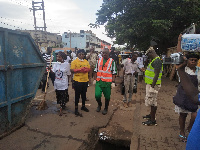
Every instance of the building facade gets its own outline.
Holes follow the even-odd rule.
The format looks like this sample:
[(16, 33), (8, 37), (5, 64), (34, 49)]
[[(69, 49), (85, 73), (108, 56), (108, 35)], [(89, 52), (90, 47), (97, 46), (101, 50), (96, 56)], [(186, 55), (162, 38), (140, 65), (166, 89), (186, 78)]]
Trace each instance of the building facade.
[(83, 49), (87, 51), (91, 48), (95, 48), (95, 51), (101, 51), (105, 48), (111, 49), (111, 44), (102, 40), (95, 36), (97, 35), (91, 32), (93, 31), (89, 30), (89, 31), (80, 30), (80, 33), (64, 32), (62, 35), (62, 42), (64, 46), (65, 47), (77, 49)]
[(39, 48), (44, 47), (63, 47), (62, 44), (62, 36), (57, 34), (58, 33), (52, 33), (40, 30), (22, 30), (22, 32), (26, 32), (29, 33), (34, 40), (37, 46), (38, 44)]

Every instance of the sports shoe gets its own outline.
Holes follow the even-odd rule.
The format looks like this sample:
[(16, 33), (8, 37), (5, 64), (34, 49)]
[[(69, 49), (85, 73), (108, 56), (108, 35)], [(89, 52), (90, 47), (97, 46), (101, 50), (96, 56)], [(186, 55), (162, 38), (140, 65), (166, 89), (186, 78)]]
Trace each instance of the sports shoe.
[(154, 121), (149, 120), (145, 122), (142, 122), (143, 125), (152, 126), (154, 125), (157, 126), (156, 120)]
[(143, 116), (143, 119), (151, 119), (151, 116), (149, 115), (145, 115), (147, 116)]
[(128, 106), (126, 102), (124, 102), (123, 105), (125, 108), (128, 108)]
[(84, 106), (80, 108), (82, 109), (80, 110), (86, 111), (84, 112), (89, 112), (89, 110)]
[(106, 115), (108, 111), (109, 110), (105, 108), (102, 112), (103, 115)]

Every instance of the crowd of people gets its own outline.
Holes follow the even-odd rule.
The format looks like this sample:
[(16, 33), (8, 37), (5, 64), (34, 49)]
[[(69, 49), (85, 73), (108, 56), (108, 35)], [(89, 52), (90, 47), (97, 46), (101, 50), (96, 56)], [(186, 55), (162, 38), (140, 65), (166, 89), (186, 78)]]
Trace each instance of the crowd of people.
[[(138, 82), (142, 82), (143, 78), (146, 85), (145, 105), (150, 107), (150, 112), (142, 118), (147, 120), (141, 123), (148, 126), (157, 125), (156, 119), (157, 103), (157, 97), (161, 86), (161, 82), (163, 67), (162, 59), (157, 55), (156, 50), (151, 46), (145, 53), (146, 58), (140, 53), (134, 52), (122, 64), (122, 59), (118, 52), (114, 52), (112, 48), (110, 53), (108, 49), (104, 49), (101, 53), (97, 54), (92, 47), (87, 55), (82, 48), (75, 53), (71, 53), (70, 57), (70, 61), (66, 61), (68, 56), (63, 52), (59, 52), (57, 55), (57, 62), (53, 65), (53, 69), (49, 66), (47, 67), (50, 71), (52, 81), (56, 92), (57, 104), (60, 104), (60, 111), (59, 115), (62, 115), (62, 112), (69, 100), (68, 89), (70, 75), (71, 77), (72, 85), (75, 91), (75, 115), (81, 115), (78, 110), (78, 104), (81, 95), (82, 103), (81, 111), (89, 112), (89, 109), (85, 106), (87, 90), (91, 84), (95, 85), (95, 94), (94, 94), (97, 104), (96, 112), (100, 112), (102, 108), (102, 102), (101, 98), (103, 92), (105, 99), (104, 109), (101, 114), (105, 115), (108, 113), (108, 109), (112, 88), (116, 87), (115, 79), (118, 75), (119, 71), (123, 68), (123, 80), (124, 90), (122, 102), (125, 108), (131, 107), (131, 103), (134, 91), (134, 87)], [(198, 91), (200, 86), (200, 67), (197, 67), (197, 63), (199, 56), (193, 53), (188, 53), (186, 56), (188, 62), (183, 65), (177, 65), (177, 71), (180, 77), (176, 95), (174, 95), (173, 100), (175, 107), (175, 112), (179, 114), (179, 120), (180, 130), (179, 137), (181, 141), (185, 142), (190, 141), (187, 145), (188, 149), (191, 149), (193, 143), (200, 140), (199, 133), (198, 136), (194, 130), (200, 131), (199, 122), (199, 115), (197, 114), (198, 106), (200, 99), (200, 95)], [(188, 113), (191, 113), (191, 119), (187, 129), (190, 134), (188, 138), (185, 133), (185, 122)], [(178, 39), (177, 51), (181, 52), (180, 44), (181, 38), (181, 34)], [(186, 80), (191, 81), (190, 85), (193, 91), (187, 87)], [(43, 55), (44, 59), (49, 54), (49, 52)], [(147, 66), (144, 64), (147, 59), (149, 62)], [(195, 147), (197, 150), (199, 147)]]
[(51, 50), (52, 49), (48, 48), (46, 53), (43, 52), (43, 57), (47, 62), (46, 71), (42, 79), (42, 92), (45, 92), (45, 87), (47, 80), (47, 73), (49, 70), (49, 77), (51, 78), (54, 88), (56, 92), (57, 104), (60, 104), (60, 111), (59, 115), (62, 115), (62, 111), (69, 100), (68, 88), (69, 80), (71, 77), (72, 87), (75, 91), (75, 115), (80, 115), (78, 108), (78, 103), (81, 96), (82, 101), (82, 105), (81, 110), (89, 112), (89, 109), (85, 107), (87, 89), (91, 84), (95, 85), (95, 98), (97, 102), (97, 107), (96, 111), (100, 113), (102, 105), (101, 96), (103, 92), (105, 99), (105, 106), (101, 114), (107, 115), (108, 109), (111, 93), (111, 89), (116, 86), (115, 79), (119, 75), (119, 71), (123, 68), (123, 80), (125, 87), (125, 92), (123, 100), (124, 107), (131, 107), (132, 93), (135, 83), (136, 84), (137, 80), (136, 80), (138, 72), (143, 76), (143, 72), (141, 68), (145, 68), (138, 59), (138, 53), (134, 53), (122, 63), (122, 58), (119, 52), (115, 52), (114, 49), (111, 49), (111, 53), (108, 49), (104, 49), (101, 53), (96, 53), (92, 47), (88, 54), (82, 49), (77, 50), (77, 52), (66, 53), (61, 51), (57, 52), (57, 62), (50, 66), (50, 59), (54, 59), (51, 56)]

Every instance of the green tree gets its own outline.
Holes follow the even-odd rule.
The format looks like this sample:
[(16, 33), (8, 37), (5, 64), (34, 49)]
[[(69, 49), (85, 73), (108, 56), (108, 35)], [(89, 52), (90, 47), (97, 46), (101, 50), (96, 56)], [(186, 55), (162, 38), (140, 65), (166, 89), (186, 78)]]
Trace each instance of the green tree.
[(94, 26), (105, 25), (106, 31), (108, 36), (112, 38), (115, 37), (116, 39), (115, 44), (122, 44), (127, 43), (129, 48), (137, 47), (141, 50), (146, 50), (150, 46), (150, 42), (153, 38), (157, 38), (158, 47), (164, 51), (168, 48), (176, 45), (178, 36), (184, 29), (188, 27), (193, 23), (197, 23), (200, 19), (200, 0), (145, 0), (104, 0), (100, 10), (96, 12), (97, 18)]

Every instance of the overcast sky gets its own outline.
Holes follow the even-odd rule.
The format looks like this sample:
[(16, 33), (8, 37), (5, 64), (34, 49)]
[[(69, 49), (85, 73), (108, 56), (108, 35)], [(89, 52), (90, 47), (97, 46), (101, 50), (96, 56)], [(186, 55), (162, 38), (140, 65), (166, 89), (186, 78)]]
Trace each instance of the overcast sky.
[[(105, 35), (105, 30), (103, 26), (99, 29), (95, 29), (88, 27), (89, 23), (94, 23), (96, 20), (96, 14), (103, 2), (103, 0), (44, 0), (47, 31), (49, 32), (58, 33), (62, 34), (64, 32), (68, 32), (69, 29), (72, 32), (80, 32), (80, 30), (92, 30), (99, 38), (108, 42), (112, 44), (112, 40)], [(32, 8), (32, 0), (0, 0), (0, 7), (1, 5), (0, 14), (0, 27), (12, 29), (21, 29), (34, 30), (33, 12), (28, 8)], [(36, 12), (37, 26), (43, 26), (42, 14), (42, 10)], [(34, 2), (42, 2), (42, 0), (34, 0)]]

